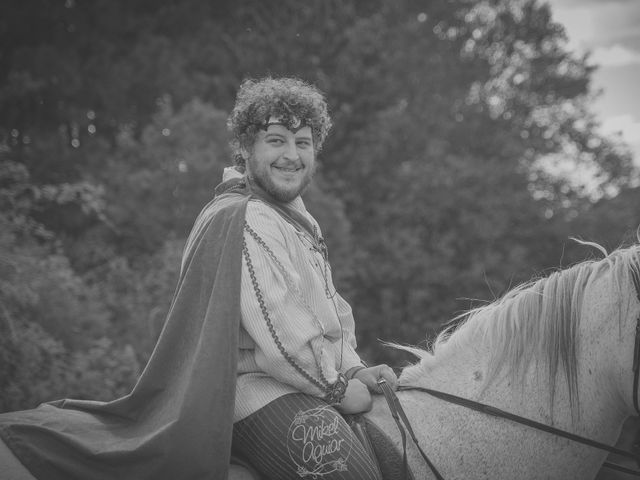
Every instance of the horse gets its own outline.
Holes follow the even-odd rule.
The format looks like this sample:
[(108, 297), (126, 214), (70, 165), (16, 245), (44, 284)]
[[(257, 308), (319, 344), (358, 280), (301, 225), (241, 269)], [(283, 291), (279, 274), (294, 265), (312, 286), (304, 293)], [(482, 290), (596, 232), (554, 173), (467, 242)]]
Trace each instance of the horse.
[[(640, 307), (631, 272), (640, 270), (640, 245), (618, 249), (599, 260), (587, 260), (516, 287), (494, 302), (469, 311), (459, 318), (456, 326), (441, 331), (429, 349), (396, 345), (418, 357), (417, 363), (404, 367), (398, 381), (402, 387), (427, 387), (476, 401), (610, 445), (615, 443), (626, 419), (635, 414), (632, 364), (634, 356), (636, 320), (640, 315)], [(396, 392), (421, 446), (444, 479), (587, 479), (595, 477), (606, 458), (606, 453), (572, 441), (446, 402), (417, 390), (403, 390)], [(377, 394), (366, 418), (389, 435), (397, 450), (401, 452), (401, 435), (383, 397)], [(408, 465), (415, 479), (433, 479), (434, 475), (413, 445), (407, 447)], [(256, 478), (248, 471), (234, 466), (229, 479)], [(28, 476), (15, 476), (13, 480), (33, 480)]]
[[(399, 380), (400, 385), (427, 387), (481, 402), (607, 444), (615, 443), (627, 418), (636, 414), (633, 391), (634, 379), (633, 365), (637, 318), (640, 313), (640, 305), (631, 270), (639, 271), (640, 245), (619, 249), (608, 255), (601, 247), (591, 243), (605, 255), (601, 261), (589, 260), (515, 288), (495, 302), (468, 312), (458, 326), (441, 332), (430, 351), (401, 346), (421, 359), (417, 364), (404, 368)], [(445, 479), (593, 479), (605, 460), (607, 453), (550, 434), (443, 402), (418, 391), (398, 391), (398, 397), (412, 423), (420, 444), (425, 445), (431, 460)], [(387, 432), (397, 431), (382, 400), (376, 400), (368, 418)], [(433, 477), (422, 459), (413, 448), (408, 452), (410, 465), (416, 479)], [(395, 435), (394, 442), (399, 446), (399, 436)]]

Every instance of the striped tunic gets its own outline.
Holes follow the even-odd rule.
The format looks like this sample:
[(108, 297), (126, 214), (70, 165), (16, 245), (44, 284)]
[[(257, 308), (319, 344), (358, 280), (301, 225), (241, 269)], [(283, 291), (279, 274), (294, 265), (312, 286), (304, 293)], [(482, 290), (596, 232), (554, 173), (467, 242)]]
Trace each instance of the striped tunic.
[[(260, 242), (245, 229), (244, 237), (259, 289), (264, 299), (264, 304), (276, 336), (289, 356), (314, 379), (320, 379), (320, 372), (329, 383), (334, 383), (338, 374), (362, 363), (355, 350), (354, 320), (350, 306), (336, 291), (332, 281), (330, 268), (322, 254), (312, 248), (313, 241), (307, 233), (299, 231), (270, 206), (257, 199), (250, 199), (245, 216), (247, 225), (259, 236)], [(286, 359), (278, 347), (265, 319), (250, 275), (246, 256), (243, 256), (241, 288), (241, 321), (234, 421), (239, 421), (281, 396), (290, 393), (301, 392), (322, 398), (325, 393), (295, 369)], [(319, 230), (317, 223), (306, 210), (302, 200), (299, 196), (289, 206), (303, 213)]]

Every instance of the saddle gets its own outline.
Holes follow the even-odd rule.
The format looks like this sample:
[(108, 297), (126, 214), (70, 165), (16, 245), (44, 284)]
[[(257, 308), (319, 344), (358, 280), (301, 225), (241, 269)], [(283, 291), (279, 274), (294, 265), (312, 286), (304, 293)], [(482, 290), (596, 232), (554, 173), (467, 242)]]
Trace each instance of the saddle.
[(388, 435), (361, 414), (354, 415), (346, 415), (345, 419), (352, 429), (354, 433), (376, 464), (380, 480), (414, 480), (410, 470), (405, 471), (403, 459), (399, 452), (397, 451)]

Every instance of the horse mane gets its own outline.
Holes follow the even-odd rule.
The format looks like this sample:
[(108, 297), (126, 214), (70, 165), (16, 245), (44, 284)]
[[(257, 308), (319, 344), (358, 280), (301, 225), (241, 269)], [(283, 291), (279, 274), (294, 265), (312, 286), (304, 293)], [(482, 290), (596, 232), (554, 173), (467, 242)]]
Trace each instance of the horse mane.
[[(585, 288), (593, 281), (605, 273), (610, 271), (612, 294), (621, 294), (622, 279), (630, 279), (631, 267), (637, 270), (640, 263), (640, 245), (616, 249), (610, 254), (597, 243), (577, 241), (598, 249), (605, 257), (599, 260), (586, 260), (571, 267), (554, 271), (548, 276), (532, 280), (514, 288), (492, 303), (468, 311), (453, 319), (456, 324), (439, 333), (429, 350), (399, 345), (392, 346), (412, 353), (421, 359), (420, 363), (405, 368), (401, 376), (401, 383), (413, 383), (426, 373), (435, 363), (472, 348), (480, 342), (486, 342), (491, 355), (485, 381), (485, 388), (501, 374), (511, 375), (512, 379), (523, 378), (532, 361), (544, 361), (548, 367), (548, 379), (551, 390), (550, 404), (553, 404), (558, 371), (563, 372), (568, 386), (570, 404), (573, 411), (578, 404), (577, 352), (578, 334)], [(622, 302), (617, 302), (620, 331), (623, 317)]]

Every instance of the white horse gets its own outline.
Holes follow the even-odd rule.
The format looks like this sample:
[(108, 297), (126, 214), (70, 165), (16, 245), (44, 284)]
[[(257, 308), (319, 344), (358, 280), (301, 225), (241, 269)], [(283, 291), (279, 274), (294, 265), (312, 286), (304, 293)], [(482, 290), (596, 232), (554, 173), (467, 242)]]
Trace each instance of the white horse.
[[(515, 289), (496, 302), (468, 313), (461, 326), (438, 337), (431, 352), (408, 348), (421, 358), (420, 362), (403, 370), (399, 384), (427, 387), (481, 402), (610, 445), (616, 443), (625, 420), (636, 413), (633, 404), (633, 359), (636, 323), (640, 308), (630, 269), (640, 266), (640, 245), (616, 251), (599, 262), (587, 261)], [(607, 453), (550, 434), (444, 402), (417, 391), (398, 392), (398, 396), (426, 453), (445, 479), (587, 479), (595, 477), (606, 458)], [(376, 400), (369, 418), (386, 432), (393, 432), (395, 444), (400, 446), (398, 431), (388, 413), (384, 400)], [(414, 448), (409, 450), (409, 462), (415, 478), (432, 478), (430, 471)]]
[[(420, 362), (404, 369), (399, 384), (427, 387), (481, 402), (603, 443), (614, 444), (626, 419), (636, 413), (633, 406), (633, 376), (632, 367), (636, 322), (640, 309), (630, 270), (640, 265), (640, 245), (616, 251), (599, 261), (587, 261), (512, 290), (498, 301), (468, 313), (460, 326), (439, 335), (430, 351), (403, 347), (420, 357)], [(531, 479), (593, 479), (606, 459), (606, 453), (556, 436), (442, 401), (420, 391), (399, 391), (398, 397), (423, 448), (444, 479)], [(376, 396), (368, 418), (391, 437), (397, 448), (401, 449), (400, 434), (382, 396)], [(409, 466), (415, 479), (431, 479), (433, 475), (415, 448), (408, 446)], [(251, 478), (245, 470), (234, 468), (229, 478)], [(33, 480), (25, 470), (10, 480)]]

